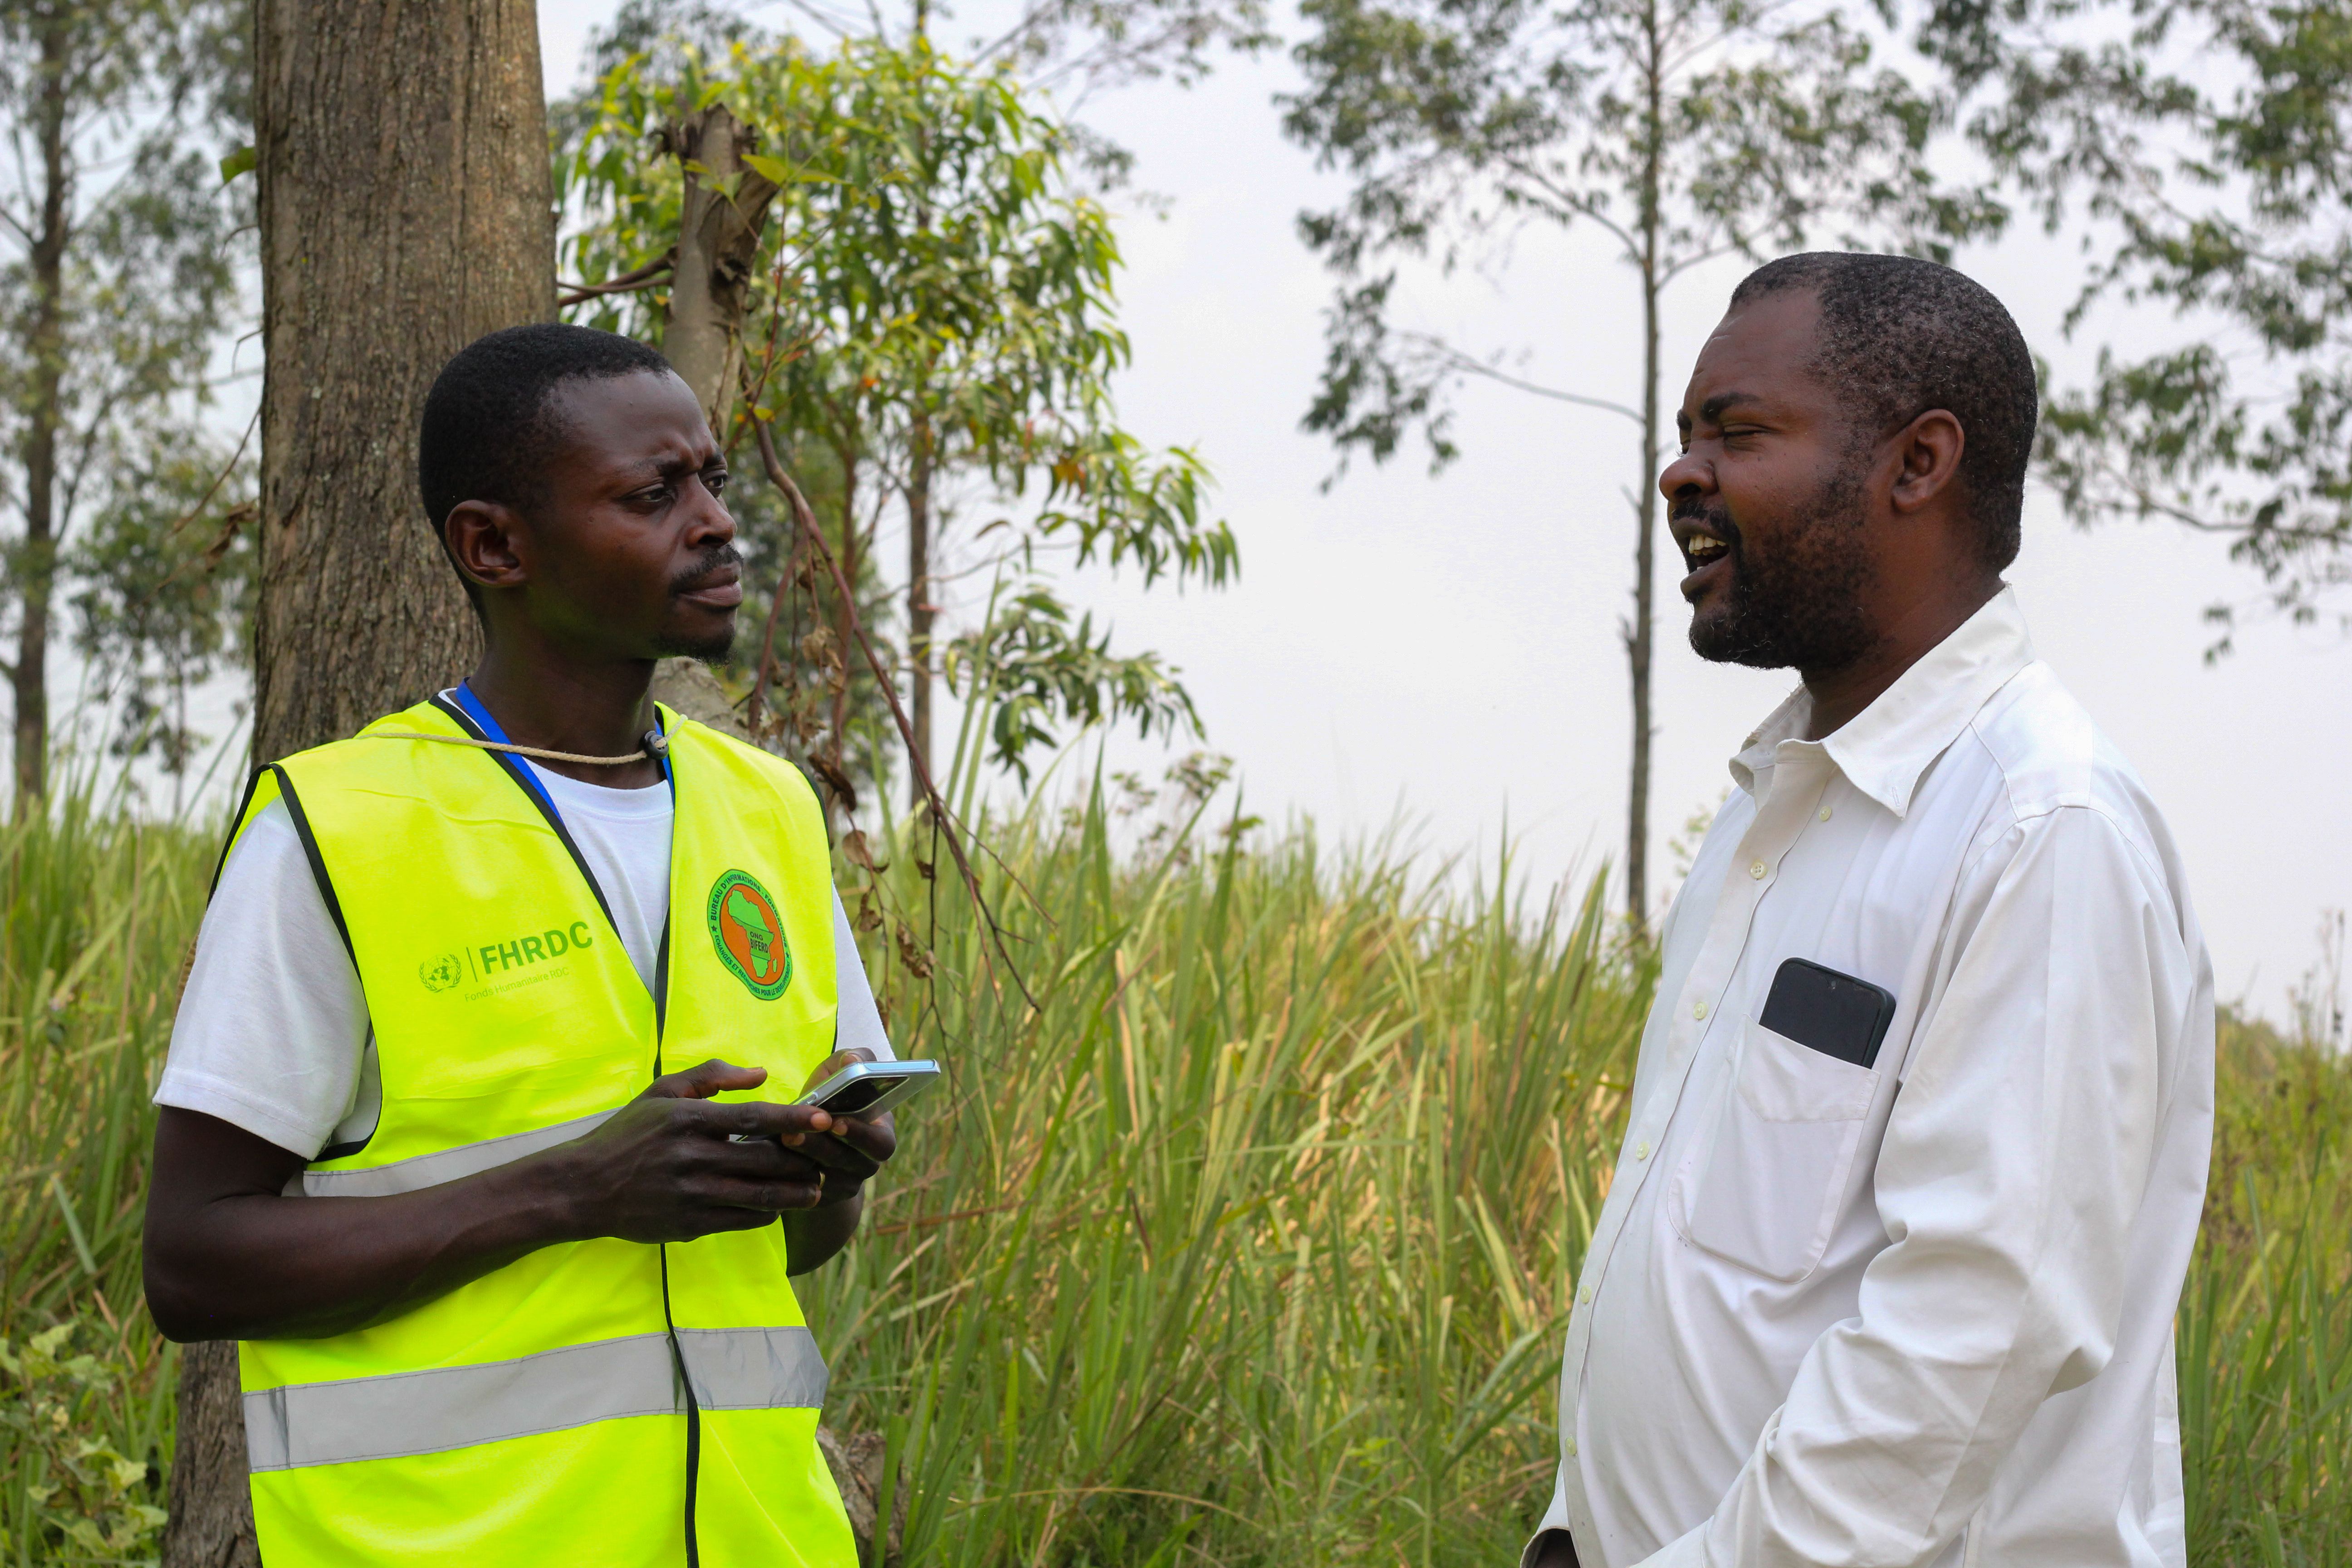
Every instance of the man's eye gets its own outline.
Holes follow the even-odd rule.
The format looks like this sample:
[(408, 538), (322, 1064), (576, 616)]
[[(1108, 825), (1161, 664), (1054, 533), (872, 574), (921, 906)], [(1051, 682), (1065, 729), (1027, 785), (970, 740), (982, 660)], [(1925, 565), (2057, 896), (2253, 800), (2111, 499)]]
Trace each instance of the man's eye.
[(725, 490), (730, 476), (724, 470), (705, 476), (704, 482), (705, 486), (714, 496)]

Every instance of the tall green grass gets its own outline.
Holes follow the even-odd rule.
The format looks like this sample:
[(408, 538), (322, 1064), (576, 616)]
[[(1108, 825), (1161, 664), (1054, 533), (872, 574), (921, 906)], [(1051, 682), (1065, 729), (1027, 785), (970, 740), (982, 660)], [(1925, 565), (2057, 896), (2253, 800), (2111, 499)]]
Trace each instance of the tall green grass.
[[(902, 828), (875, 883), (888, 921), (867, 938), (899, 1047), (946, 1058), (953, 1081), (905, 1116), (906, 1153), (874, 1195), (866, 1237), (805, 1292), (836, 1376), (829, 1423), (883, 1437), (885, 1489), (907, 1500), (904, 1562), (944, 1568), (1301, 1568), (1349, 1563), (1413, 1568), (1507, 1563), (1550, 1484), (1552, 1384), (1570, 1281), (1601, 1198), (1650, 976), (1643, 953), (1618, 942), (1591, 888), (1547, 902), (1513, 889), (1504, 866), (1465, 893), (1380, 846), (1333, 854), (1304, 828), (1240, 847), (1208, 827), (1118, 850), (1116, 811), (1098, 798), (1074, 814), (992, 824), (982, 875), (1010, 927), (1021, 984), (992, 956), (929, 837)], [(209, 868), (210, 835), (136, 824), (79, 794), (0, 834), (0, 1327), (13, 1343), (63, 1321), (115, 1374), (70, 1413), (81, 1438), (168, 1468), (173, 1354), (153, 1334), (137, 1294), (139, 1201), (169, 1012)], [(2234, 1019), (2224, 1026), (2219, 1144), (2206, 1228), (2180, 1316), (2180, 1377), (2195, 1563), (2332, 1566), (2352, 1562), (2352, 1067)], [(60, 1460), (0, 1425), (0, 1562), (105, 1561), (54, 1548), (31, 1500)]]
[[(1003, 826), (992, 891), (1029, 936), (1013, 953), (1034, 1005), (984, 963), (971, 924), (943, 897), (930, 988), (895, 983), (901, 1045), (951, 1063), (953, 1097), (908, 1114), (907, 1164), (877, 1196), (871, 1234), (849, 1267), (820, 1277), (813, 1306), (837, 1367), (835, 1420), (885, 1433), (911, 1500), (908, 1561), (946, 1564), (1496, 1563), (1515, 1557), (1531, 1494), (1549, 1489), (1548, 1415), (1570, 1281), (1591, 1223), (1649, 984), (1645, 966), (1611, 950), (1597, 886), (1565, 904), (1515, 910), (1503, 897), (1447, 898), (1374, 855), (1324, 856), (1303, 832), (1260, 852), (1119, 861), (1099, 801), (1075, 827)], [(905, 907), (927, 906), (911, 842), (889, 873)]]
[(2339, 1568), (2352, 1562), (2352, 1061), (2282, 1037), (2269, 1026), (2225, 1015), (2221, 1028), (2214, 1156), (2198, 1253), (2181, 1304), (2178, 1334), (2192, 1563), (2282, 1568)]
[(48, 813), (0, 828), (0, 1339), (18, 1346), (41, 1330), (72, 1323), (73, 1337), (59, 1352), (96, 1355), (107, 1374), (70, 1399), (70, 1431), (26, 1436), (36, 1392), (19, 1385), (0, 1390), (0, 1562), (110, 1562), (74, 1547), (48, 1555), (37, 1489), (64, 1482), (70, 1495), (74, 1441), (97, 1442), (151, 1468), (139, 1492), (158, 1502), (171, 1443), (174, 1350), (154, 1333), (141, 1296), (139, 1238), (152, 1120), (148, 1100), (166, 1047), (181, 964), (202, 911), (211, 847), (207, 837), (178, 826), (142, 825), (119, 807), (101, 807), (87, 779), (67, 791)]

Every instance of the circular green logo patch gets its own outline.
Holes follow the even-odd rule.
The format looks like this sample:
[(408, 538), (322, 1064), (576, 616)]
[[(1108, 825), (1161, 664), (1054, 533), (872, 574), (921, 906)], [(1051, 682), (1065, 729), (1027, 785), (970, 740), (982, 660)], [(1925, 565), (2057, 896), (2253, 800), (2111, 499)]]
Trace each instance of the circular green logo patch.
[(792, 979), (793, 963), (781, 916), (765, 889), (748, 872), (730, 868), (714, 880), (707, 903), (707, 922), (718, 958), (760, 999), (772, 1001), (782, 994)]

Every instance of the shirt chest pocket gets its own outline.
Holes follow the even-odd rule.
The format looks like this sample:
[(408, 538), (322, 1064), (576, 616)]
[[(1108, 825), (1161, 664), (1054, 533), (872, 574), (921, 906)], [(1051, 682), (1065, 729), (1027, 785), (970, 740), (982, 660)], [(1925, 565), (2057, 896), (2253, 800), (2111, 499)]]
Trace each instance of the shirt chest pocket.
[(1675, 1173), (1668, 1192), (1668, 1211), (1678, 1232), (1690, 1243), (1733, 1264), (1778, 1281), (1799, 1281), (1818, 1267), (1833, 1229), (1878, 1085), (1879, 1072), (1816, 1052), (1748, 1020), (1711, 1136), (1701, 1139)]

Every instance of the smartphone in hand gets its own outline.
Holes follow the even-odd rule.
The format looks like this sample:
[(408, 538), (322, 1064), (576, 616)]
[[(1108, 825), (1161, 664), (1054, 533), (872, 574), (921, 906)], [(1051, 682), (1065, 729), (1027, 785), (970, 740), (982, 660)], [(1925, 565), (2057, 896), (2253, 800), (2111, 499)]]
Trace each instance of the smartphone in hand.
[(854, 1062), (808, 1091), (796, 1103), (822, 1108), (831, 1114), (868, 1120), (908, 1103), (929, 1089), (941, 1076), (939, 1063), (929, 1059)]

